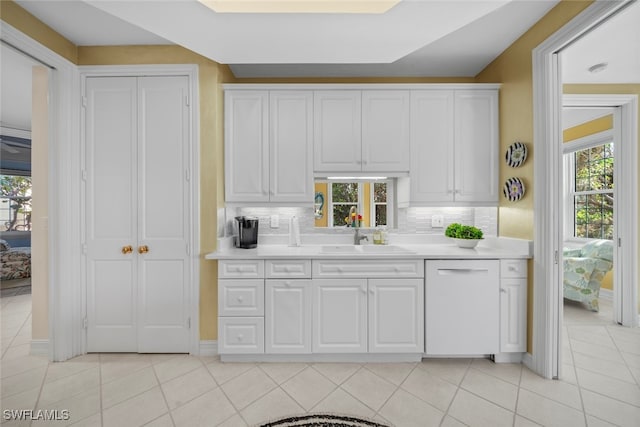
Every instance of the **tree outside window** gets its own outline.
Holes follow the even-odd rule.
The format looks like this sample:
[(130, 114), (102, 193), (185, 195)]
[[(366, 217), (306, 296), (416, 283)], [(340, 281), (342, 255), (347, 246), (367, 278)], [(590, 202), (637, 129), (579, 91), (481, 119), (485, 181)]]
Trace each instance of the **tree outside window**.
[(332, 222), (333, 226), (346, 226), (347, 224), (344, 218), (348, 218), (351, 207), (355, 205), (357, 213), (360, 211), (359, 198), (360, 190), (358, 182), (331, 182), (331, 192), (332, 198), (331, 202), (332, 212)]
[(386, 182), (374, 182), (373, 185), (373, 201), (374, 217), (373, 226), (377, 226), (388, 225), (387, 213), (388, 203), (387, 204), (388, 191), (387, 193), (388, 186)]
[(612, 142), (574, 152), (574, 178), (572, 195), (574, 208), (574, 236), (582, 238), (613, 239), (614, 223), (613, 211), (614, 203), (614, 144)]
[(0, 212), (3, 229), (7, 231), (31, 230), (31, 190), (32, 188), (31, 177), (0, 175)]

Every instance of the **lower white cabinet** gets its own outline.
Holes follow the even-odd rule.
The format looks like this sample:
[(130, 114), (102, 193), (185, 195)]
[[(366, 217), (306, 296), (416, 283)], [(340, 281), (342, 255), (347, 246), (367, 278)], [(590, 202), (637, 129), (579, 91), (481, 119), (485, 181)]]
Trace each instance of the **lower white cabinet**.
[(422, 279), (385, 279), (313, 279), (313, 353), (422, 353), (424, 349), (424, 283)]
[(509, 353), (526, 352), (527, 326), (527, 260), (501, 260), (500, 297), (500, 351), (503, 353)]
[(367, 279), (314, 279), (313, 284), (313, 353), (367, 353)]
[(220, 354), (249, 354), (264, 353), (264, 317), (219, 317), (219, 325), (218, 350)]
[(311, 280), (291, 279), (266, 279), (265, 284), (265, 352), (273, 354), (311, 353), (311, 331), (312, 317), (311, 292), (312, 288)]
[(369, 352), (382, 353), (424, 353), (424, 279), (368, 279), (368, 348)]

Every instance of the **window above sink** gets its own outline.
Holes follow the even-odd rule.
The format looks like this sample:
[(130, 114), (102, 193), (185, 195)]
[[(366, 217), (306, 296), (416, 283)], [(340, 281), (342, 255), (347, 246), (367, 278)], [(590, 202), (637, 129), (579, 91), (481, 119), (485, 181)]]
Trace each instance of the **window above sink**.
[(329, 178), (315, 178), (315, 199), (314, 210), (316, 227), (327, 228), (346, 228), (352, 225), (350, 213), (354, 210), (362, 219), (358, 226), (365, 228), (374, 228), (378, 226), (393, 227), (395, 215), (394, 190), (394, 180), (386, 177), (375, 178), (329, 177)]

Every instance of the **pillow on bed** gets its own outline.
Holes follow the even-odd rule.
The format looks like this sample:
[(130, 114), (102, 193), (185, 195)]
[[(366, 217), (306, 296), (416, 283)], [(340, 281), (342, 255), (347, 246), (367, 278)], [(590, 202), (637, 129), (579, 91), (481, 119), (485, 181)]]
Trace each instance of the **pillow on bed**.
[(0, 252), (4, 252), (9, 250), (10, 248), (10, 246), (8, 242), (4, 240), (0, 240)]

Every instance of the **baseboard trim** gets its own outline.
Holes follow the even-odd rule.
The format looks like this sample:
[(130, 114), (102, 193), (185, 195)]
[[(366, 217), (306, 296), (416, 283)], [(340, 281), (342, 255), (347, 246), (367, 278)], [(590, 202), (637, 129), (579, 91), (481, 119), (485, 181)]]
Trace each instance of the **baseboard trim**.
[(30, 349), (30, 354), (34, 356), (49, 356), (49, 343), (48, 339), (41, 339), (39, 340), (31, 340)]
[(533, 369), (533, 363), (532, 354), (530, 353), (524, 353), (523, 357), (522, 358), (522, 363), (528, 368), (532, 371), (535, 372)]
[(613, 301), (613, 291), (608, 289), (604, 289), (602, 287), (599, 291), (599, 298), (601, 298), (608, 301)]
[(199, 355), (202, 356), (216, 356), (218, 353), (218, 344), (216, 340), (201, 340), (200, 342), (199, 351)]

